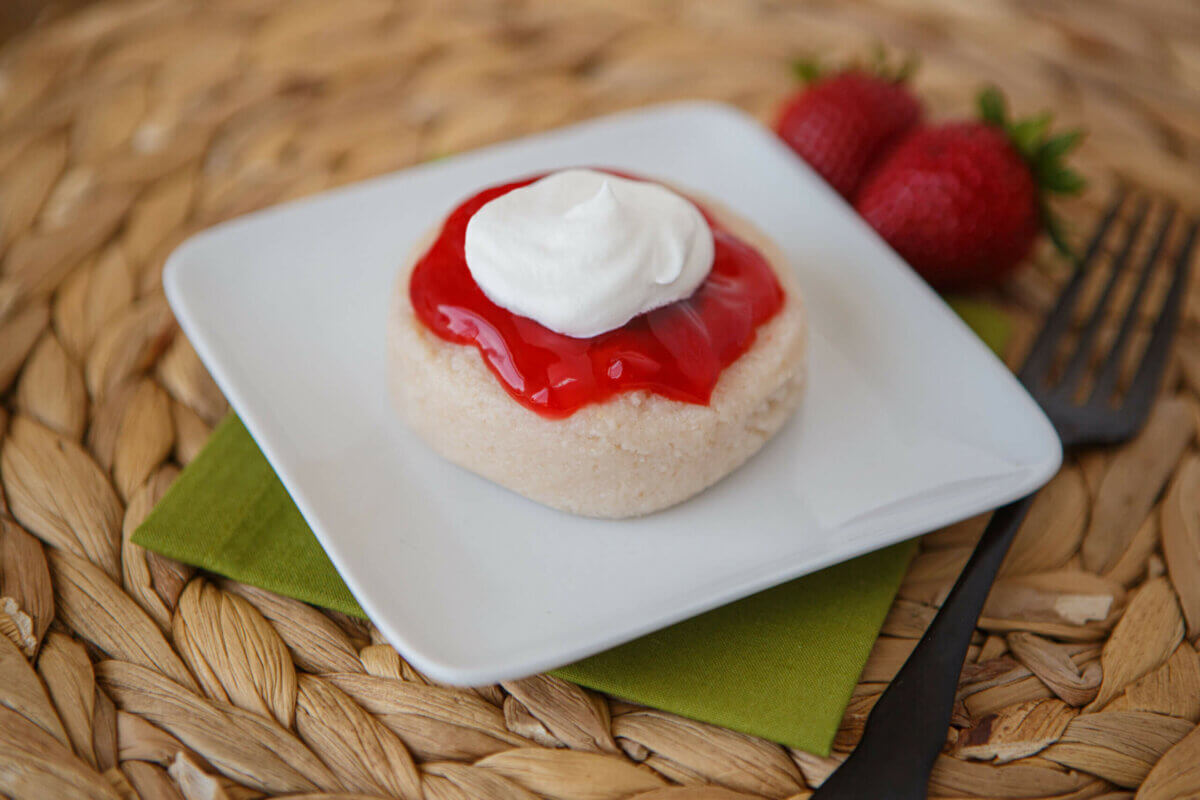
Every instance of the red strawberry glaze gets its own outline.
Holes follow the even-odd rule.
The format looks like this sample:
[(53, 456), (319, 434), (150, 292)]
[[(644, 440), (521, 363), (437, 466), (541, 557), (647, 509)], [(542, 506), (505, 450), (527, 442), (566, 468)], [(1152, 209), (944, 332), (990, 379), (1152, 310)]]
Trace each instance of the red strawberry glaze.
[(531, 319), (516, 315), (488, 300), (467, 269), (464, 251), (465, 228), (472, 215), (486, 203), (541, 176), (484, 189), (453, 210), (435, 241), (415, 265), (409, 284), (410, 301), (419, 320), (443, 340), (476, 346), (503, 387), (517, 402), (546, 417), (563, 419), (587, 404), (601, 402), (621, 392), (647, 390), (671, 399), (706, 405), (722, 371), (753, 345), (757, 327), (775, 315), (783, 304), (783, 291), (764, 255), (723, 228), (709, 212), (701, 208), (714, 236), (714, 265), (709, 275), (692, 296), (634, 318), (620, 328), (589, 338), (572, 338), (550, 330)]

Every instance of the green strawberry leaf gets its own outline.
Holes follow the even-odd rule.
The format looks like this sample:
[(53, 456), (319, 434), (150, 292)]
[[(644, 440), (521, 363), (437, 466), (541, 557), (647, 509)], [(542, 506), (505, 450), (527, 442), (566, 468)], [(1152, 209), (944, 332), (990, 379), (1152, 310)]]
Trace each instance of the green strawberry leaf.
[(911, 52), (907, 54), (894, 75), (894, 81), (897, 83), (905, 83), (916, 73), (920, 66), (920, 58), (918, 54)]
[(798, 79), (807, 84), (814, 82), (820, 78), (823, 71), (818, 60), (814, 57), (805, 57), (794, 60), (791, 65), (792, 72)]
[(1015, 122), (1008, 129), (1009, 136), (1015, 146), (1027, 160), (1035, 157), (1041, 149), (1052, 121), (1052, 115), (1049, 111), (1044, 113)]
[(877, 41), (873, 46), (865, 68), (868, 73), (893, 83), (904, 83), (915, 73), (919, 65), (919, 57), (911, 51), (905, 54), (902, 61), (897, 65), (892, 63), (891, 55), (886, 47), (881, 41)]
[(1077, 194), (1085, 188), (1086, 180), (1078, 173), (1067, 167), (1060, 166), (1048, 170), (1040, 177), (1040, 184), (1048, 191), (1063, 194)]
[(981, 117), (986, 123), (1000, 127), (1006, 127), (1006, 106), (1003, 94), (994, 86), (988, 86), (980, 94), (978, 98), (979, 109)]
[(886, 73), (888, 66), (888, 52), (886, 47), (882, 41), (876, 40), (871, 47), (868, 63), (869, 71), (880, 76)]
[(1036, 156), (1039, 161), (1049, 163), (1060, 159), (1080, 144), (1085, 136), (1084, 132), (1080, 130), (1074, 130), (1052, 136), (1044, 141), (1038, 151)]

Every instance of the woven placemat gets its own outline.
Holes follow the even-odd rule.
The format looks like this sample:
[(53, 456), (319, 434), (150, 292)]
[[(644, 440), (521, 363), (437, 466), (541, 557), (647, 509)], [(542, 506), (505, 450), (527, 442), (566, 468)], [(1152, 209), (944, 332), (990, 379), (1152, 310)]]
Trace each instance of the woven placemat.
[[(131, 544), (127, 538), (228, 408), (172, 319), (159, 286), (163, 257), (189, 233), (243, 212), (464, 149), (628, 106), (688, 96), (730, 101), (766, 119), (792, 85), (788, 63), (799, 54), (848, 59), (879, 41), (922, 54), (917, 86), (935, 115), (965, 114), (980, 82), (998, 82), (1022, 112), (1046, 107), (1092, 132), (1078, 159), (1094, 186), (1063, 211), (1083, 236), (1116, 173), (1193, 206), (1200, 173), (1200, 6), (1185, 0), (928, 3), (900, 0), (799, 4), (756, 2), (386, 2), (382, 0), (108, 0), (17, 37), (0, 51), (0, 535), (0, 795), (16, 798), (253, 798), (265, 795), (430, 798), (804, 798), (856, 743), (864, 716), (923, 630), (982, 527), (978, 519), (926, 536), (827, 760), (605, 697), (544, 676), (466, 691), (433, 684), (406, 664), (368, 625), (241, 585), (213, 581)], [(994, 590), (961, 681), (961, 701), (930, 788), (935, 796), (1096, 798), (1193, 796), (1200, 791), (1200, 517), (1200, 464), (1195, 451), (1200, 383), (1200, 292), (1193, 285), (1168, 388), (1144, 434), (1128, 446), (1071, 461), (1038, 501)], [(1008, 358), (1017, 361), (1068, 268), (1046, 250), (997, 296), (1020, 331)]]

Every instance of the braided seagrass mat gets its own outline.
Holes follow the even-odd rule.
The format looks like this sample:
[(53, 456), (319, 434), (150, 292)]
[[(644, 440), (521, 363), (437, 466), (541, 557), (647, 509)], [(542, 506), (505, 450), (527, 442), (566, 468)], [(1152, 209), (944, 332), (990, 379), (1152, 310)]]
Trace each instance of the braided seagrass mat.
[[(386, 2), (382, 0), (107, 0), (16, 37), (0, 51), (0, 632), (0, 797), (167, 800), (346, 797), (679, 800), (805, 797), (856, 743), (865, 714), (920, 635), (983, 527), (978, 518), (925, 537), (827, 760), (585, 691), (546, 676), (468, 690), (436, 686), (408, 666), (369, 625), (242, 585), (209, 579), (129, 543), (129, 536), (228, 408), (173, 320), (159, 288), (163, 257), (189, 233), (250, 210), (504, 138), (651, 101), (701, 96), (732, 102), (765, 119), (792, 84), (787, 63), (799, 54), (849, 59), (879, 41), (922, 54), (917, 86), (935, 115), (965, 114), (980, 82), (998, 82), (1021, 112), (1048, 107), (1092, 133), (1078, 159), (1093, 188), (1063, 209), (1078, 238), (1085, 235), (1115, 173), (1193, 205), (1200, 171), (1200, 7), (1185, 0), (1101, 0), (1087, 4), (990, 0), (941, 5), (895, 0), (787, 5), (763, 2)], [(1196, 451), (1200, 386), (1200, 292), (1193, 285), (1169, 383), (1146, 431), (1128, 446), (1069, 462), (1034, 506), (988, 605), (961, 681), (961, 702), (930, 788), (936, 797), (1172, 798), (1200, 794), (1200, 459)], [(1008, 359), (1015, 364), (1069, 268), (1043, 248), (1032, 266), (994, 298), (1011, 312), (1018, 332)]]

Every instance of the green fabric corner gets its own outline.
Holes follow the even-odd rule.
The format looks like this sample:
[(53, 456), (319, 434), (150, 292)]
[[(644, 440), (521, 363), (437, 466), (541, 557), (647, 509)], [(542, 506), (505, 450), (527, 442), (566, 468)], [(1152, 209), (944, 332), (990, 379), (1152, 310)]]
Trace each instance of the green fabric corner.
[(985, 300), (964, 295), (945, 297), (948, 304), (997, 355), (1002, 357), (1012, 331), (1010, 319), (1004, 312)]
[(912, 539), (770, 589), (557, 670), (555, 674), (567, 680), (639, 703), (759, 736), (820, 755), (828, 755), (838, 727), (863, 667), (917, 544)]
[(133, 543), (191, 565), (309, 603), (360, 617), (366, 616), (332, 564), (271, 467), (238, 417), (231, 414), (216, 428), (202, 452), (188, 466), (132, 536)]

